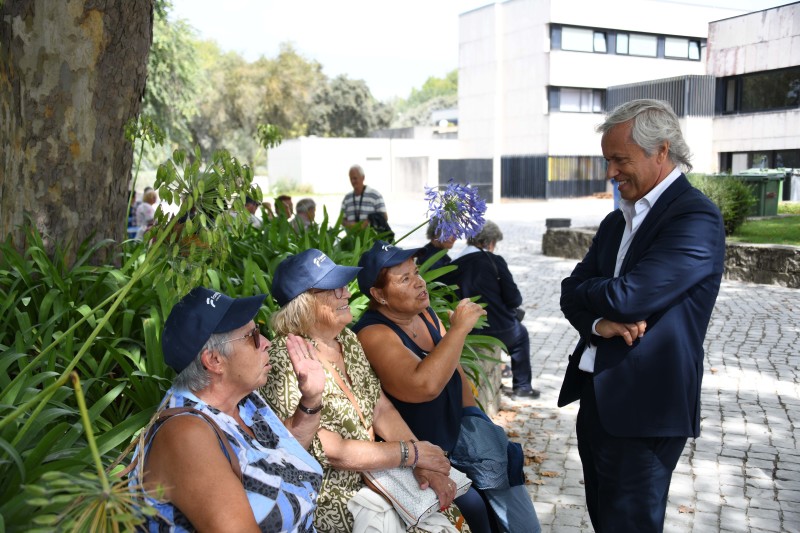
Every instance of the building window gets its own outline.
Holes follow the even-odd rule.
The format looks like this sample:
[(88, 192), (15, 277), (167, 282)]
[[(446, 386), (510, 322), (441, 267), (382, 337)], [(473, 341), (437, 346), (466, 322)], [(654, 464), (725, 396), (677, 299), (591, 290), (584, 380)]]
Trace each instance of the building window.
[(722, 100), (718, 100), (718, 108), (724, 113), (745, 113), (796, 108), (800, 107), (800, 66), (785, 69), (757, 72), (723, 79), (724, 92)]
[(567, 27), (563, 27), (561, 31), (561, 50), (591, 52), (607, 53), (606, 35), (605, 32), (582, 28)]
[(605, 53), (607, 52), (607, 45), (606, 36), (605, 32), (595, 31), (594, 34), (594, 52)]
[(695, 60), (699, 61), (701, 57), (700, 52), (700, 41), (690, 40), (689, 43), (689, 54), (688, 58), (691, 60)]
[(550, 111), (587, 113), (602, 113), (604, 110), (605, 91), (598, 89), (572, 88), (566, 88), (550, 87)]
[(700, 60), (700, 45), (699, 41), (691, 40), (686, 38), (666, 37), (665, 42), (664, 55), (668, 58), (676, 58), (696, 60)]
[(627, 55), (629, 47), (629, 37), (627, 33), (618, 33), (616, 37), (616, 54), (623, 54)]
[(657, 57), (657, 37), (654, 35), (650, 35), (631, 33), (629, 36), (629, 54), (631, 55), (651, 57)]

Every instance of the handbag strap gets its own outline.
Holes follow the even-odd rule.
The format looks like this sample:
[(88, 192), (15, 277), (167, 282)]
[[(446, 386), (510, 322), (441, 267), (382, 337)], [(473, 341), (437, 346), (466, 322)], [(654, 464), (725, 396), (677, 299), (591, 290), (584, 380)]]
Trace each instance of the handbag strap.
[(139, 461), (139, 457), (145, 453), (144, 443), (149, 441), (153, 436), (157, 429), (156, 424), (163, 424), (171, 418), (178, 415), (189, 414), (201, 416), (211, 427), (214, 431), (235, 475), (243, 482), (243, 476), (238, 459), (225, 434), (214, 420), (206, 413), (190, 407), (174, 407), (164, 409), (158, 413), (147, 429), (140, 434), (140, 441), (139, 454), (136, 455), (128, 466), (119, 473), (120, 477), (126, 476), (135, 468)]
[(368, 432), (371, 440), (374, 440), (374, 434), (371, 426), (368, 425), (351, 389), (344, 381), (338, 371), (334, 368), (332, 364), (323, 357), (319, 357), (319, 359), (328, 370), (341, 390), (347, 397), (354, 407), (364, 427)]

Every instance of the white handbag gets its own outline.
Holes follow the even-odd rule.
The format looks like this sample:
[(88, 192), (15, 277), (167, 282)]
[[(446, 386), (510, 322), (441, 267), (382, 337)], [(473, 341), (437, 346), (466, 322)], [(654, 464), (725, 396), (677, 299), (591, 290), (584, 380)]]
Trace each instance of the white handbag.
[[(417, 525), (428, 516), (440, 508), (438, 497), (432, 488), (421, 490), (411, 468), (393, 468), (385, 470), (361, 473), (368, 485), (391, 503), (398, 514), (409, 528)], [(449, 474), (451, 480), (456, 483), (456, 497), (461, 496), (467, 492), (472, 482), (464, 473), (452, 467)]]

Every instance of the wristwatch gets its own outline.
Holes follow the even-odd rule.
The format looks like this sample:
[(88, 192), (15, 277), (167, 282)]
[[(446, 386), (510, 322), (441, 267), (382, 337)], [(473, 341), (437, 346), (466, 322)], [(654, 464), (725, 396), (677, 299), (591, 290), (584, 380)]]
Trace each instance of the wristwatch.
[(304, 413), (309, 415), (313, 415), (321, 411), (323, 407), (324, 404), (322, 403), (318, 406), (314, 408), (308, 408), (304, 406), (301, 402), (298, 402), (298, 408)]

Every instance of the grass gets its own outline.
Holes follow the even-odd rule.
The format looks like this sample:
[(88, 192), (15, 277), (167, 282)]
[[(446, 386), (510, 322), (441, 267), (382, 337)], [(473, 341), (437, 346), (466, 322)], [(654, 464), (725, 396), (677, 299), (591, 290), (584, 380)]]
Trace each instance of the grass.
[(800, 215), (800, 202), (779, 202), (778, 207), (778, 214), (795, 215)]
[(765, 244), (776, 244), (800, 246), (800, 203), (779, 203), (779, 217), (746, 221), (728, 240), (734, 242)]

